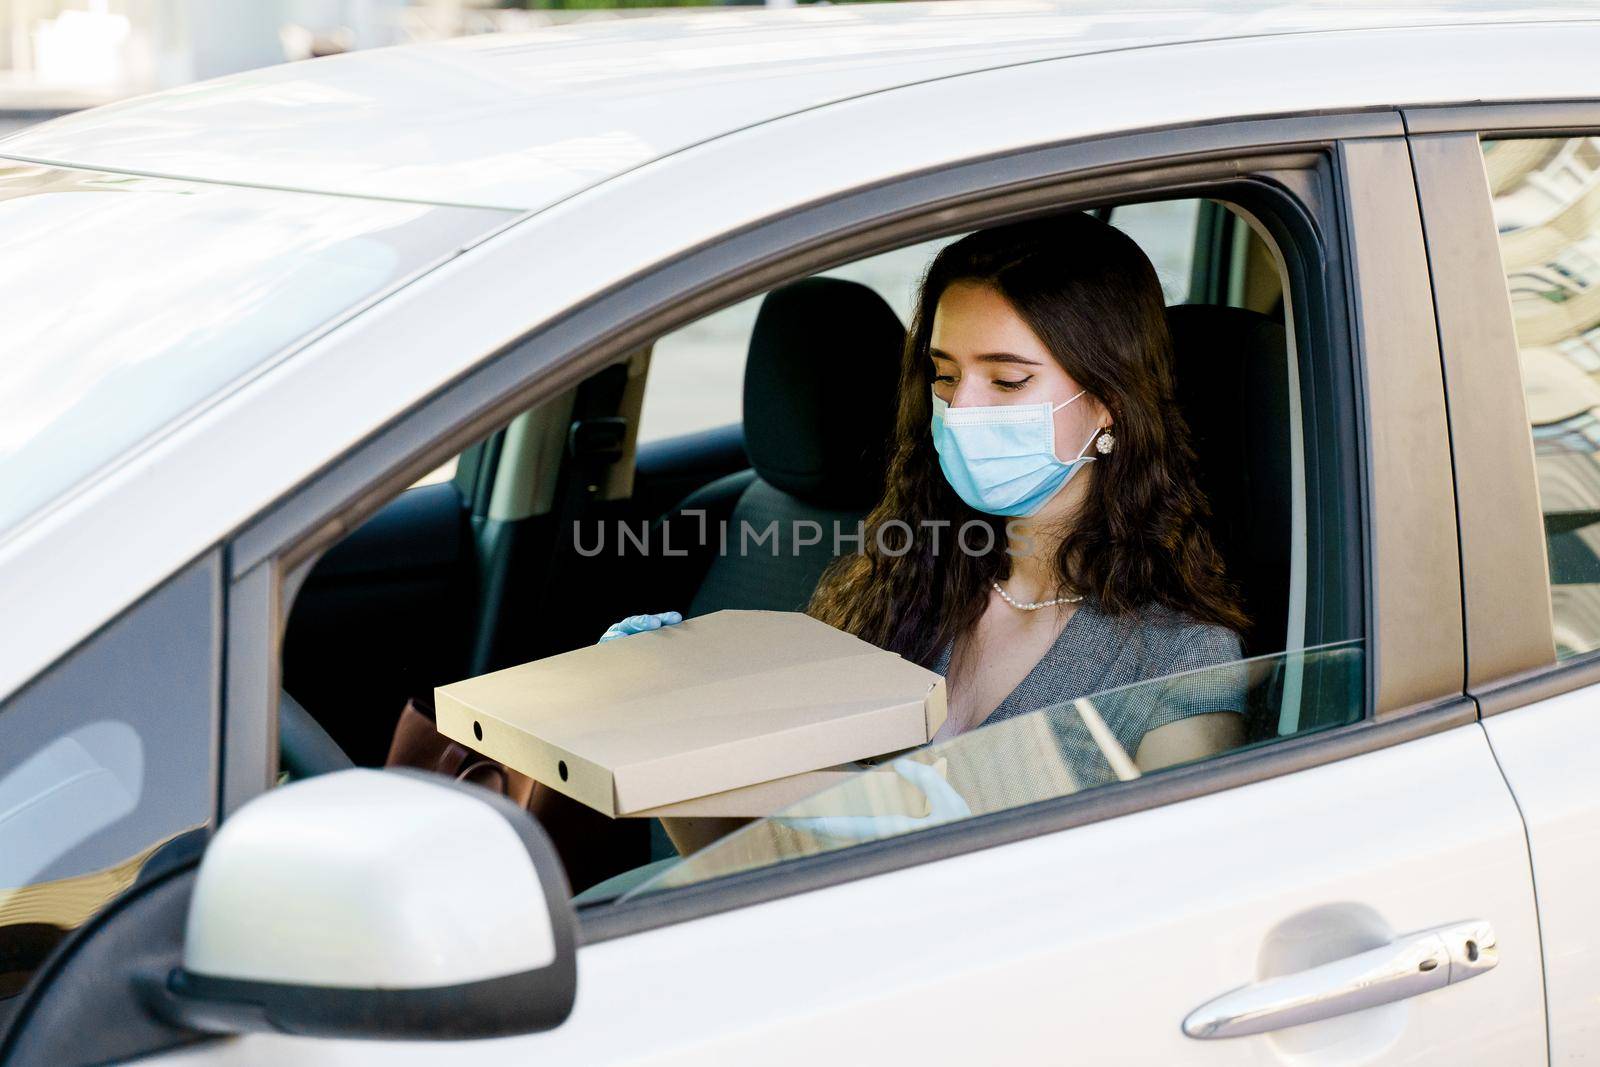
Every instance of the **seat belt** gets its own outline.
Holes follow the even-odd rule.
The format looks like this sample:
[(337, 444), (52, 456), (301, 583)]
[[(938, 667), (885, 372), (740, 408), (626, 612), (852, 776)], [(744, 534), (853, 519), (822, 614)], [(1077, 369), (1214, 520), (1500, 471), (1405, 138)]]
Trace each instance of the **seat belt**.
[[(559, 577), (576, 551), (578, 529), (593, 511), (613, 467), (623, 457), (629, 425), (627, 418), (617, 415), (628, 384), (628, 365), (615, 363), (579, 385), (568, 430), (564, 456), (551, 513), (553, 524), (545, 566), (542, 570), (539, 591), (542, 595), (554, 590)], [(541, 647), (552, 647), (550, 632), (539, 633)]]
[[(577, 386), (550, 511), (550, 533), (537, 548), (546, 553), (544, 560), (519, 568), (507, 560), (500, 560), (501, 580), (485, 593), (468, 665), (469, 676), (480, 675), (502, 665), (505, 626), (504, 575), (520, 570), (534, 578), (540, 596), (551, 590), (563, 564), (574, 550), (573, 529), (587, 514), (603, 488), (611, 468), (624, 454), (628, 420), (617, 415), (628, 382), (627, 365), (612, 365)], [(531, 635), (535, 648), (551, 648), (552, 635), (546, 626), (535, 626)]]
[(585, 518), (600, 495), (611, 469), (623, 456), (629, 421), (618, 414), (628, 382), (627, 365), (617, 364), (606, 368), (581, 384), (575, 397), (571, 422), (566, 436), (565, 457), (559, 476), (552, 513), (556, 523), (548, 574), (553, 574), (559, 561), (557, 557), (575, 548), (575, 524)]

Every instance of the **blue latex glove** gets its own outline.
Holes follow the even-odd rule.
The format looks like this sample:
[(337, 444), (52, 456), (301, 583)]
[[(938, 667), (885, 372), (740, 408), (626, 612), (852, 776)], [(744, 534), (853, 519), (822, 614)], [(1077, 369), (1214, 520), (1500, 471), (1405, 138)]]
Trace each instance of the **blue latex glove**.
[(840, 842), (860, 842), (898, 835), (942, 823), (972, 817), (972, 812), (968, 804), (934, 767), (902, 756), (891, 763), (891, 768), (909, 783), (923, 792), (929, 803), (928, 815), (921, 816), (890, 814), (857, 816), (775, 817), (777, 823)]
[(597, 643), (602, 643), (619, 638), (658, 629), (664, 626), (677, 624), (683, 621), (681, 613), (674, 611), (657, 614), (641, 614), (628, 617), (612, 625), (602, 636)]

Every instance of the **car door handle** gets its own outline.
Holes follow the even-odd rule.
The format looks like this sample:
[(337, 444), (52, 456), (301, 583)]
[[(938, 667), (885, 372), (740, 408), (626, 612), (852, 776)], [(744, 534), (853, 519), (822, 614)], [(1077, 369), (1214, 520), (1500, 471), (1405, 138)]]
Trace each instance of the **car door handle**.
[(1481, 974), (1497, 966), (1498, 951), (1493, 928), (1488, 921), (1477, 920), (1441, 926), (1402, 937), (1387, 945), (1301, 971), (1252, 984), (1220, 996), (1192, 1012), (1183, 1022), (1184, 1033), (1193, 1039), (1216, 1039), (1246, 1036), (1325, 1019), (1419, 995)]

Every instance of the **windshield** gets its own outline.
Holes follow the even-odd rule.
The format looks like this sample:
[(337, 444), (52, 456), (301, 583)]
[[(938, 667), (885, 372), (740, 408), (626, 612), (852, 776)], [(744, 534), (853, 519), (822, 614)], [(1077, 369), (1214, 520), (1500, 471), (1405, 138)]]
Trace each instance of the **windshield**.
[(65, 169), (0, 160), (0, 412), (0, 536), (190, 411), (254, 372), (319, 328), (507, 221), (510, 213), (241, 187)]
[(1153, 707), (1233, 706), (1246, 718), (1248, 747), (1282, 737), (1345, 724), (1361, 716), (1363, 668), (1360, 640), (1230, 663), (1109, 690), (996, 722), (882, 763), (769, 817), (752, 823), (681, 860), (621, 896), (628, 899), (802, 857), (831, 852), (952, 822), (1004, 812), (1142, 775), (1131, 754), (1119, 745), (1106, 723), (1149, 716)]

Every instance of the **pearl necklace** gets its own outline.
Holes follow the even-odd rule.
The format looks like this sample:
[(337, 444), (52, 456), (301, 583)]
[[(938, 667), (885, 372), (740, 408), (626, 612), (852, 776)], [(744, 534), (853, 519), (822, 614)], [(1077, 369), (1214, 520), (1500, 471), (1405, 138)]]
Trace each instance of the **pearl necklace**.
[(1067, 603), (1077, 603), (1084, 599), (1083, 595), (1067, 597), (1058, 597), (1047, 601), (1023, 603), (1013, 599), (997, 581), (991, 579), (991, 586), (1013, 608), (1024, 611), (1035, 611), (1047, 607)]

